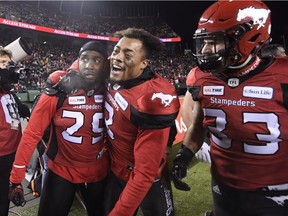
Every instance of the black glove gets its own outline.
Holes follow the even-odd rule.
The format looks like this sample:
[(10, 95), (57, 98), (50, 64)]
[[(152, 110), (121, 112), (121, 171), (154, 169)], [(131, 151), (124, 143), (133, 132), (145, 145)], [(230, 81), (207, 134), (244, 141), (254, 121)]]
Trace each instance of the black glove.
[(71, 70), (61, 78), (59, 82), (54, 85), (53, 88), (57, 88), (61, 91), (67, 94), (72, 94), (76, 92), (83, 87), (81, 85), (82, 82), (80, 74), (81, 73)]
[(13, 202), (14, 205), (17, 206), (22, 206), (22, 207), (26, 204), (26, 200), (24, 198), (24, 193), (23, 188), (21, 184), (15, 184), (10, 182), (9, 189), (9, 194), (8, 199)]
[(194, 154), (190, 149), (183, 145), (182, 145), (175, 157), (175, 158), (173, 161), (173, 166), (171, 172), (172, 179), (175, 187), (176, 188), (180, 190), (189, 191), (191, 188), (184, 182), (181, 179), (186, 177), (187, 173), (187, 168), (189, 164), (192, 160), (194, 156)]

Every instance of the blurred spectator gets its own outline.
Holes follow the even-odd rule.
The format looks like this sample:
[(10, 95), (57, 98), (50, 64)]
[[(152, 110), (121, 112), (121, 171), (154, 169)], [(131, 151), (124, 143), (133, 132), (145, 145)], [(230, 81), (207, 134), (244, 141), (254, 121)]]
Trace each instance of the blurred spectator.
[(21, 22), (44, 26), (68, 31), (81, 32), (90, 34), (94, 34), (106, 36), (111, 36), (116, 31), (130, 27), (143, 28), (150, 32), (157, 37), (177, 37), (177, 34), (156, 14), (149, 17), (144, 14), (143, 15), (125, 16), (127, 10), (122, 11), (123, 17), (116, 16), (116, 13), (105, 13), (99, 12), (94, 16), (90, 15), (74, 14), (66, 12), (61, 13), (54, 9), (46, 7), (37, 6), (32, 2), (16, 2), (0, 1), (0, 17)]
[(285, 50), (283, 46), (280, 44), (270, 44), (266, 45), (262, 48), (260, 52), (260, 56), (261, 58), (268, 57), (285, 56), (286, 56)]

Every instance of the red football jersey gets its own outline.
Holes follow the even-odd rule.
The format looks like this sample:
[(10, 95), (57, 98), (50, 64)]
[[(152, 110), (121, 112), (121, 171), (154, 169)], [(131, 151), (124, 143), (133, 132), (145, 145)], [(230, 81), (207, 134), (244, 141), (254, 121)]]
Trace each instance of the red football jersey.
[[(10, 178), (12, 182), (18, 182), (22, 180), (25, 174), (25, 168), (28, 164), (32, 154), (36, 146), (43, 134), (45, 130), (52, 121), (54, 126), (56, 142), (53, 138), (49, 141), (47, 153), (49, 157), (49, 168), (58, 175), (74, 183), (93, 182), (101, 180), (106, 176), (109, 166), (107, 153), (105, 154), (104, 140), (103, 136), (105, 127), (103, 111), (104, 95), (104, 85), (103, 88), (96, 90), (89, 97), (82, 88), (73, 94), (68, 94), (61, 107), (56, 109), (58, 99), (57, 96), (50, 96), (43, 93), (33, 111), (28, 125), (25, 130), (17, 151), (12, 173)], [(56, 72), (59, 80), (61, 72)], [(54, 73), (51, 77), (55, 78)]]
[(16, 103), (12, 94), (9, 91), (5, 92), (0, 92), (0, 125), (0, 156), (2, 156), (10, 154), (16, 152), (17, 147), (21, 138), (22, 133), (21, 126), (20, 117), (18, 113), (18, 107)]
[(204, 112), (204, 127), (208, 128), (211, 134), (211, 140), (212, 174), (219, 181), (226, 185), (236, 188), (246, 190), (255, 190), (267, 186), (288, 183), (288, 162), (287, 158), (288, 152), (288, 87), (288, 58), (280, 58), (266, 65), (262, 63), (256, 70), (251, 72), (245, 76), (237, 78), (218, 78), (208, 73), (204, 73), (197, 67), (190, 72), (187, 81), (187, 86), (191, 91), (194, 99), (200, 102)]
[(111, 160), (111, 168), (113, 172), (117, 177), (128, 182), (118, 201), (110, 215), (132, 215), (147, 193), (158, 174), (161, 162), (166, 160), (165, 150), (167, 145), (170, 129), (174, 122), (179, 110), (179, 101), (174, 87), (165, 79), (160, 76), (156, 75), (144, 82), (140, 82), (131, 87), (131, 80), (128, 88), (117, 84), (112, 86), (109, 85), (105, 101), (105, 121), (110, 144), (109, 149)]

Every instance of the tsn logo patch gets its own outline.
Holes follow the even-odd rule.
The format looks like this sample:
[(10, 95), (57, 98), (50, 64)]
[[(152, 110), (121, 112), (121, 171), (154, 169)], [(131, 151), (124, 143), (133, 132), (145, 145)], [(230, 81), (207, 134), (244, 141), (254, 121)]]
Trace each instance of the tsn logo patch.
[(164, 104), (164, 107), (170, 106), (171, 103), (174, 98), (176, 98), (176, 96), (173, 96), (169, 94), (164, 94), (163, 92), (159, 92), (157, 93), (153, 93), (152, 98), (151, 97), (152, 101), (156, 99), (157, 98), (159, 98), (161, 100), (161, 104)]
[(73, 105), (77, 105), (86, 104), (86, 100), (85, 96), (72, 96), (68, 97), (68, 104)]
[(203, 89), (203, 95), (224, 95), (224, 86), (204, 86)]

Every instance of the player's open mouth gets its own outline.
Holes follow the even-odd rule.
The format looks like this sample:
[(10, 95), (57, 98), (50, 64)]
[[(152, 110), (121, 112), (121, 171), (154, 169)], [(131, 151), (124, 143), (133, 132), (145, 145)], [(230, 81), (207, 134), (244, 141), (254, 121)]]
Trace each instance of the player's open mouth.
[(111, 72), (118, 74), (123, 72), (125, 70), (123, 68), (117, 65), (112, 65), (112, 71)]

